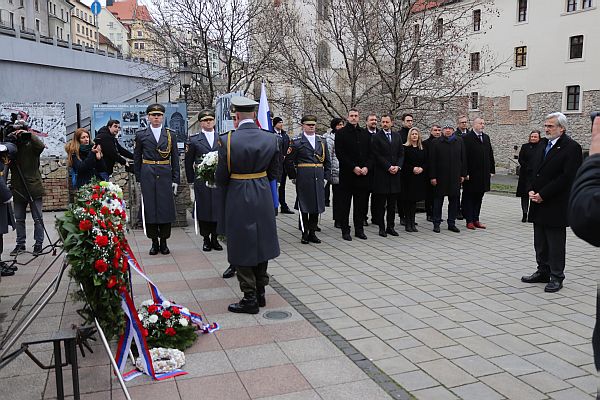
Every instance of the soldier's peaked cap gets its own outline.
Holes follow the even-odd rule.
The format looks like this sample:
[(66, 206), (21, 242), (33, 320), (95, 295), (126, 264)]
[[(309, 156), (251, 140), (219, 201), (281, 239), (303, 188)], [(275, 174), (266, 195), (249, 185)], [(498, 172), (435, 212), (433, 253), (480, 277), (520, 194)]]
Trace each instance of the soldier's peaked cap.
[(147, 107), (146, 112), (147, 114), (154, 113), (159, 113), (164, 114), (165, 112), (165, 108), (162, 104), (154, 103), (156, 104), (152, 104)]
[(254, 112), (259, 104), (255, 101), (251, 99), (241, 96), (232, 96), (231, 101), (230, 112)]
[(198, 120), (201, 121), (203, 121), (207, 119), (214, 119), (215, 117), (215, 112), (211, 109), (203, 109), (205, 110), (201, 110), (198, 116)]
[(304, 124), (316, 124), (317, 120), (317, 118), (316, 116), (311, 114), (306, 114), (308, 115), (304, 115), (301, 119), (301, 123)]

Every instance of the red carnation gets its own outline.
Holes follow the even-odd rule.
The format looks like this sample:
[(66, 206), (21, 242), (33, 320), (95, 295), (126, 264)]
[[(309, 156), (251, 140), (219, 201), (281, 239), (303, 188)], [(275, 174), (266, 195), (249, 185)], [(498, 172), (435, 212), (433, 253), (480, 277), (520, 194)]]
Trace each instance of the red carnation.
[(155, 305), (150, 305), (148, 308), (148, 312), (151, 314), (155, 313), (156, 311), (157, 313), (158, 307)]
[(171, 310), (174, 315), (180, 315), (180, 309), (177, 307), (172, 307)]
[(172, 316), (171, 312), (167, 311), (169, 310), (164, 310), (161, 315), (162, 315), (163, 318), (168, 319)]
[(116, 276), (112, 275), (108, 280), (107, 285), (106, 285), (109, 289), (114, 287), (117, 283), (117, 279)]
[(104, 221), (100, 221), (99, 224), (102, 229), (106, 229), (107, 228), (105, 223)]
[(175, 336), (176, 334), (175, 328), (169, 327), (165, 329), (165, 334), (168, 336)]
[(91, 207), (88, 211), (90, 215), (95, 216), (97, 214), (95, 210), (92, 208)]
[(108, 245), (109, 241), (108, 236), (102, 235), (98, 235), (97, 237), (96, 235), (95, 244), (96, 244), (101, 247), (104, 247)]
[(99, 200), (99, 195), (97, 193), (93, 193), (95, 194), (92, 194), (91, 198), (93, 199), (91, 200)]
[(93, 225), (91, 221), (87, 220), (81, 220), (79, 224), (79, 229), (82, 231), (88, 231), (92, 229)]
[(126, 212), (124, 211), (121, 212), (121, 217), (124, 219), (126, 219)]
[(90, 202), (89, 200), (85, 202), (86, 205), (90, 205), (91, 204), (91, 200)]
[(107, 271), (108, 267), (108, 265), (105, 261), (100, 259), (95, 262), (94, 267), (98, 273), (102, 273), (101, 274)]
[(114, 242), (112, 243), (118, 244), (119, 242), (119, 238), (117, 236), (113, 236), (112, 241)]
[(113, 214), (116, 216), (120, 216), (121, 213), (119, 209), (116, 209)]
[(100, 186), (98, 185), (96, 185), (92, 188), (95, 190), (100, 190)]
[(100, 211), (102, 215), (108, 215), (110, 212), (109, 208), (107, 206), (103, 206)]
[(123, 229), (123, 228), (122, 224), (118, 224), (117, 226), (117, 230), (120, 231), (124, 230)]
[(143, 329), (143, 336), (146, 337), (150, 334), (149, 333), (147, 329)]

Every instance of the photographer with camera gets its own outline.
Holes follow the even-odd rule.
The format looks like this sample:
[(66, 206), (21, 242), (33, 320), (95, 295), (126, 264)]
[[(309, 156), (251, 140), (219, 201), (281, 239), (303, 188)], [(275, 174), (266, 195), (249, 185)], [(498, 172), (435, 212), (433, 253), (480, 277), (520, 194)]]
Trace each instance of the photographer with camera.
[(99, 179), (104, 179), (103, 175), (106, 174), (106, 165), (103, 156), (102, 147), (98, 144), (94, 145), (90, 144), (90, 137), (88, 131), (82, 128), (78, 128), (75, 132), (72, 139), (64, 146), (67, 153), (67, 166), (72, 169), (73, 183), (73, 188), (76, 189), (90, 182), (94, 176)]
[(29, 205), (34, 223), (34, 238), (33, 255), (41, 254), (44, 237), (44, 230), (42, 214), (42, 199), (44, 192), (40, 170), (40, 156), (45, 148), (44, 143), (36, 136), (29, 132), (26, 122), (18, 119), (12, 126), (11, 132), (5, 135), (5, 140), (14, 144), (17, 149), (16, 159), (10, 163), (11, 183), (11, 189), (13, 197), (17, 236), (15, 249), (9, 255), (16, 256), (26, 251), (26, 227), (25, 222), (27, 205)]
[(109, 120), (106, 126), (99, 129), (94, 141), (96, 145), (100, 145), (101, 146), (106, 166), (106, 174), (103, 178), (108, 181), (111, 175), (112, 175), (115, 163), (119, 163), (125, 166), (126, 172), (133, 172), (133, 167), (128, 160), (132, 160), (134, 157), (132, 153), (126, 149), (118, 142), (117, 137), (121, 129), (119, 120)]
[[(16, 153), (16, 147), (10, 143), (0, 143), (0, 228), (0, 257), (3, 251), (3, 235), (9, 232), (8, 226), (11, 226), (14, 230), (15, 224), (11, 204), (13, 196), (6, 183), (6, 170), (12, 158)], [(0, 276), (10, 276), (14, 275), (17, 268), (16, 266), (9, 266), (7, 263), (0, 261)]]

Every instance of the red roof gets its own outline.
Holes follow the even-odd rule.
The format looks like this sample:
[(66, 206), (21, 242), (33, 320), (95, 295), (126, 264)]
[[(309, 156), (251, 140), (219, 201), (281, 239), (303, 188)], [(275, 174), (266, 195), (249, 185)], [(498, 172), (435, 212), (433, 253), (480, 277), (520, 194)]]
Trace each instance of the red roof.
[(432, 8), (434, 8), (447, 2), (446, 0), (417, 0), (413, 5), (411, 10), (413, 13), (428, 10)]
[(117, 49), (117, 46), (105, 36), (101, 33), (99, 33), (99, 44), (104, 44), (114, 48)]
[(151, 16), (146, 6), (137, 4), (137, 0), (123, 0), (121, 1), (115, 1), (112, 6), (107, 6), (107, 9), (121, 21), (131, 21), (135, 20), (152, 21)]

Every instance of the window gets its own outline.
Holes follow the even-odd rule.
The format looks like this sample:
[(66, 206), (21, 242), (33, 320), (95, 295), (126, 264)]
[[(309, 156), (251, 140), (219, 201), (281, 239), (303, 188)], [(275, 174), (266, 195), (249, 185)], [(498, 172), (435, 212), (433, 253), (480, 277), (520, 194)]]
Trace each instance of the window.
[(21, 16), (20, 19), (20, 30), (23, 31), (25, 30), (25, 17)]
[(412, 63), (412, 74), (413, 78), (418, 78), (420, 75), (420, 64), (418, 60)]
[(39, 0), (35, 0), (34, 3), (34, 7), (36, 12), (39, 12)]
[(37, 19), (35, 21), (36, 32), (37, 30), (39, 33), (40, 29), (40, 21), (41, 20)]
[(137, 33), (137, 37), (141, 37), (139, 38), (143, 37), (143, 34), (141, 30), (138, 30)]
[(317, 0), (317, 20), (327, 20), (329, 16), (329, 6), (330, 8), (329, 1), (331, 0)]
[(520, 46), (515, 48), (515, 67), (525, 67), (526, 65), (527, 51), (527, 46)]
[(11, 12), (9, 12), (9, 26), (10, 28), (14, 28), (14, 14)]
[(591, 8), (592, 6), (592, 0), (582, 0), (582, 5), (581, 3), (582, 9)]
[(77, 39), (77, 43), (80, 44), (81, 44), (80, 41), (80, 39)]
[(86, 37), (87, 36), (89, 36), (89, 31), (87, 27), (85, 29), (86, 34), (85, 32)]
[[(24, 0), (20, 0), (20, 6), (23, 7), (24, 7)], [(12, 1), (9, 2), (12, 4)]]
[(113, 27), (114, 29), (114, 24), (111, 20), (111, 22), (108, 22), (107, 26), (112, 29)]
[(420, 34), (420, 28), (419, 24), (415, 24), (413, 28), (414, 30), (413, 29), (414, 40), (417, 41), (419, 40)]
[(139, 45), (136, 41), (134, 44), (134, 49), (139, 49)]
[(568, 0), (567, 3), (567, 12), (571, 12), (576, 11), (577, 7), (577, 0)]
[(317, 49), (317, 66), (320, 68), (329, 68), (330, 66), (330, 49), (328, 43), (324, 41), (322, 41), (318, 44)]
[(443, 59), (436, 59), (435, 64), (435, 75), (438, 76), (442, 76), (443, 72)]
[(470, 97), (470, 109), (475, 110), (479, 109), (479, 105), (478, 92), (471, 92)]
[(580, 87), (579, 85), (575, 85), (573, 86), (567, 86), (567, 108), (566, 106), (567, 111), (578, 111), (580, 108)]
[(523, 22), (527, 21), (527, 12), (528, 0), (519, 0), (518, 3), (518, 22)]
[(139, 44), (139, 49), (141, 50), (145, 48), (145, 42), (144, 44), (143, 42)]
[(478, 72), (480, 69), (480, 53), (478, 52), (474, 52), (476, 53), (471, 53), (470, 58), (470, 70), (473, 72)]
[(440, 39), (442, 38), (444, 29), (444, 22), (443, 18), (440, 18), (437, 20), (436, 27), (437, 38)]
[(80, 33), (80, 26), (81, 25), (77, 24), (77, 33)]
[(64, 20), (65, 18), (64, 10), (65, 9), (61, 8), (61, 19)]
[(57, 15), (56, 10), (56, 4), (53, 4), (53, 14), (56, 15)]
[(481, 28), (481, 10), (479, 9), (473, 11), (473, 31), (475, 32), (479, 32)]
[(570, 54), (569, 58), (572, 59), (581, 59), (583, 56), (583, 35), (577, 35), (579, 36), (574, 36), (570, 37)]
[(413, 109), (417, 109), (418, 108), (419, 100), (418, 96), (413, 96)]

